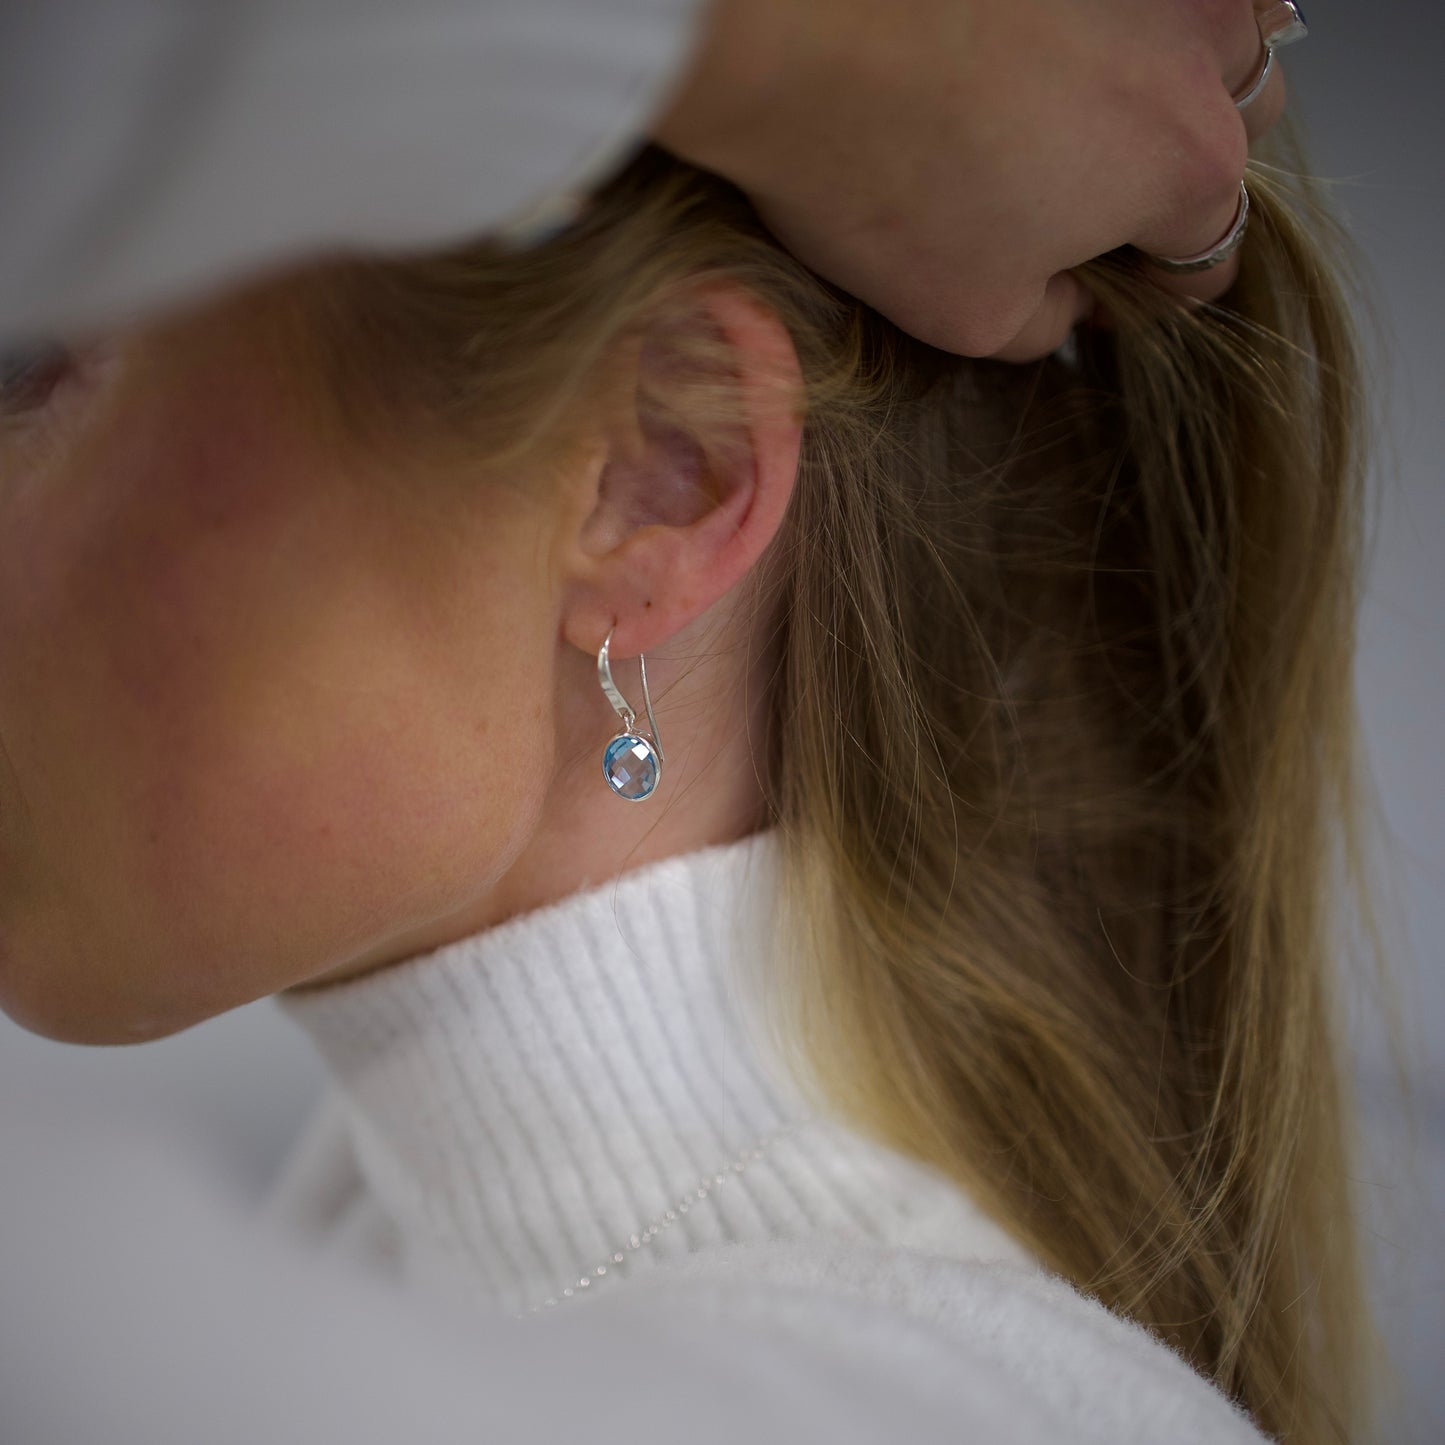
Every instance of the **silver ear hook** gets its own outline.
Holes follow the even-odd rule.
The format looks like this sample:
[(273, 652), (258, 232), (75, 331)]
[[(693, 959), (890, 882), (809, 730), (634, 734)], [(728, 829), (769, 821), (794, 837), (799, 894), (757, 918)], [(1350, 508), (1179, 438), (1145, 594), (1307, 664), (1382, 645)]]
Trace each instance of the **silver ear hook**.
[(642, 737), (637, 730), (637, 715), (613, 681), (609, 657), (610, 645), (615, 629), (615, 625), (607, 635), (598, 653), (598, 673), (600, 686), (622, 722), (624, 730), (611, 740), (604, 752), (603, 763), (604, 778), (616, 794), (630, 801), (639, 801), (650, 795), (655, 787), (665, 757), (651, 702), (644, 657), (639, 654), (642, 689), (650, 737)]

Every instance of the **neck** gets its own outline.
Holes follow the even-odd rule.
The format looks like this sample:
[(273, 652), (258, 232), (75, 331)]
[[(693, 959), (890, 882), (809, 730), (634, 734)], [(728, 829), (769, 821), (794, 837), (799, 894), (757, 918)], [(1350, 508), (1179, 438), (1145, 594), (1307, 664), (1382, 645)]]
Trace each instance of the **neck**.
[(640, 804), (619, 800), (601, 779), (601, 752), (619, 725), (598, 690), (596, 661), (568, 647), (559, 659), (560, 694), (578, 701), (561, 712), (557, 754), (562, 760), (535, 821), (527, 827), (514, 855), (465, 906), (404, 929), (290, 992), (359, 977), (502, 924), (629, 872), (669, 858), (739, 841), (764, 828), (767, 814), (757, 759), (764, 736), (767, 658), (759, 654), (747, 664), (748, 647), (718, 639), (715, 622), (710, 633), (689, 628), (668, 651), (647, 659), (668, 760), (655, 794)]
[[(282, 1005), (316, 1042), (351, 1107), (361, 1167), (413, 1249), (410, 1266), (514, 1306), (531, 1306), (622, 1251), (659, 1215), (810, 1112), (743, 1000), (754, 995), (771, 936), (777, 839), (763, 833), (737, 844), (673, 858), (362, 980), (286, 995)], [(769, 1221), (800, 1215), (795, 1182), (759, 1167), (689, 1214), (686, 1228), (648, 1244), (649, 1263), (714, 1239), (768, 1235)]]

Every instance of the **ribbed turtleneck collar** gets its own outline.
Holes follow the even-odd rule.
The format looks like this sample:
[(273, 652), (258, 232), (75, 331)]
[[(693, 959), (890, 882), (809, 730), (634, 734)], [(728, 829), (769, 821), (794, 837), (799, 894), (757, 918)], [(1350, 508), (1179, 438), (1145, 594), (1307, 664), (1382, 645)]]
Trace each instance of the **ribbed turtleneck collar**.
[[(625, 1275), (709, 1243), (841, 1230), (858, 1238), (882, 1237), (871, 1215), (866, 1165), (845, 1160), (828, 1142), (833, 1125), (806, 1124), (745, 1171), (732, 1169), (740, 1153), (810, 1113), (800, 1094), (766, 1051), (749, 1004), (746, 963), (756, 964), (769, 936), (777, 869), (776, 835), (768, 834), (665, 860), (496, 927), (352, 981), (280, 996), (280, 1005), (313, 1039), (340, 1089), (361, 1171), (399, 1230), (415, 1271), (440, 1269), (508, 1308), (529, 1308), (622, 1249)], [(728, 1180), (636, 1255), (626, 1245), (649, 1222), (722, 1172)]]

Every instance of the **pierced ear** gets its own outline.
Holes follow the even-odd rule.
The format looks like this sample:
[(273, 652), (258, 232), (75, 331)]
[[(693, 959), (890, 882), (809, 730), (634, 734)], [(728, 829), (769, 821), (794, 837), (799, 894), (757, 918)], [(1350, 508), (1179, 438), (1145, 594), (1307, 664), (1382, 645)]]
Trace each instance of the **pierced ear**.
[(563, 631), (570, 644), (593, 654), (614, 625), (613, 657), (649, 651), (702, 614), (748, 575), (780, 528), (796, 478), (802, 430), (802, 378), (792, 339), (776, 314), (740, 283), (715, 282), (698, 285), (681, 297), (644, 334), (630, 338), (613, 358), (612, 413), (603, 419), (606, 453), (592, 475), (583, 518), (571, 540)]

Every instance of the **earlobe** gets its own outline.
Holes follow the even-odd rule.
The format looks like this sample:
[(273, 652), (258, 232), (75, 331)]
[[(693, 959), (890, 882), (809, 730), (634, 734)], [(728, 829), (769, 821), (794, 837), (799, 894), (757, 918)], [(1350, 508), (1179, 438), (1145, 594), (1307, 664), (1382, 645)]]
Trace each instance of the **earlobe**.
[(645, 335), (620, 350), (608, 389), (620, 414), (603, 419), (610, 445), (593, 478), (593, 494), (572, 546), (562, 631), (570, 644), (593, 654), (611, 630), (613, 657), (627, 657), (656, 648), (722, 599), (747, 577), (777, 533), (791, 498), (801, 447), (802, 378), (792, 339), (777, 314), (743, 285), (709, 281), (671, 302)]

